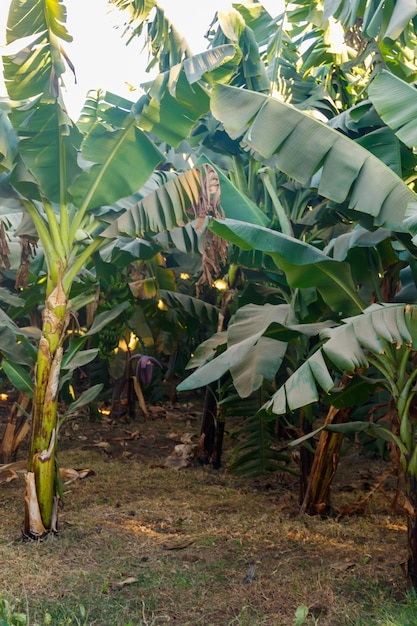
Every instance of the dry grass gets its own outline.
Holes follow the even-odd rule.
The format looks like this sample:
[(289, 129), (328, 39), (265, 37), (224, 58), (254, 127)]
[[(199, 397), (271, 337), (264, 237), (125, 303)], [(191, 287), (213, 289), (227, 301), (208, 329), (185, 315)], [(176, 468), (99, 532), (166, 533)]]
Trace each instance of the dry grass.
[[(113, 443), (117, 425), (94, 425), (96, 440), (112, 440), (112, 456), (92, 446), (91, 426), (78, 419), (72, 423), (73, 441), (65, 440), (60, 462), (64, 466), (93, 468), (96, 475), (65, 486), (65, 503), (60, 515), (60, 534), (38, 543), (20, 541), (20, 527), (23, 515), (23, 478), (0, 488), (0, 586), (3, 597), (18, 598), (27, 603), (32, 621), (39, 621), (47, 609), (54, 617), (52, 623), (107, 626), (176, 624), (194, 626), (292, 625), (297, 606), (307, 605), (320, 626), (341, 626), (351, 624), (375, 624), (379, 605), (406, 597), (401, 564), (405, 557), (405, 520), (402, 514), (390, 512), (390, 500), (378, 492), (370, 502), (366, 515), (348, 517), (338, 521), (297, 515), (297, 479), (284, 475), (250, 481), (205, 467), (194, 467), (179, 471), (160, 468), (160, 461), (174, 445), (167, 432), (197, 431), (197, 420), (177, 414), (150, 422), (127, 425), (130, 430), (140, 427), (140, 438), (129, 443), (129, 456), (122, 456), (127, 444)], [(360, 469), (366, 468), (366, 483), (374, 484), (387, 467), (383, 462), (350, 457), (342, 465), (335, 490), (335, 504), (340, 505), (359, 498), (364, 492)], [(61, 614), (78, 614), (80, 604), (88, 611), (86, 621), (59, 621)], [(120, 584), (131, 577), (136, 580), (124, 586)]]

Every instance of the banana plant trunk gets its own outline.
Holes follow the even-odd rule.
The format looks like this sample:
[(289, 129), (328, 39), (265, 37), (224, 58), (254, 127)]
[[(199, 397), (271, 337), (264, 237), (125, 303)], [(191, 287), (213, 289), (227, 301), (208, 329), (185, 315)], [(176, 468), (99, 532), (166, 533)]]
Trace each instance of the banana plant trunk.
[(65, 331), (68, 324), (68, 297), (62, 286), (60, 276), (56, 285), (49, 289), (43, 313), (41, 338), (39, 344), (35, 377), (32, 417), (32, 429), (26, 482), (24, 536), (37, 539), (51, 532), (57, 532), (58, 479), (56, 456), (58, 417), (58, 402), (59, 382)]
[[(310, 474), (308, 478), (307, 487), (301, 507), (301, 512), (311, 515), (323, 515), (330, 507), (330, 491), (332, 482), (338, 466), (340, 454), (340, 450), (343, 439), (343, 434), (323, 430), (320, 435), (319, 441), (316, 449)], [(350, 408), (341, 410), (334, 407), (330, 407), (324, 423), (329, 424), (344, 423), (348, 421), (351, 410)]]

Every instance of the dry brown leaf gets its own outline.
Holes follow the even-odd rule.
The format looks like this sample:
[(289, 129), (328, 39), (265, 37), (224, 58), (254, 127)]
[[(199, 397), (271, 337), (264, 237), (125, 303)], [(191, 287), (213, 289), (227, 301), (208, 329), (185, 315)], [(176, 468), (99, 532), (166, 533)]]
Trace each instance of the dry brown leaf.
[(97, 447), (106, 451), (109, 451), (111, 447), (109, 442), (105, 441), (101, 441), (92, 445), (95, 447)]
[(123, 431), (127, 433), (125, 437), (118, 437), (112, 438), (112, 441), (122, 442), (125, 441), (131, 441), (137, 439), (140, 435), (140, 431), (138, 430), (131, 432), (127, 430)]
[(62, 468), (59, 469), (61, 478), (65, 479), (65, 484), (67, 485), (74, 481), (86, 478), (95, 474), (94, 470), (86, 468), (86, 469)]
[(164, 407), (156, 405), (153, 405), (148, 407), (148, 411), (150, 418), (154, 420), (159, 419), (166, 419), (167, 415), (166, 409)]
[(175, 432), (170, 432), (172, 433), (167, 434), (167, 438), (174, 440), (181, 440), (181, 438), (180, 434)]
[(138, 582), (138, 579), (133, 577), (129, 577), (124, 580), (119, 582), (111, 582), (110, 581), (109, 586), (112, 590), (116, 590), (121, 589), (126, 586)]
[(185, 433), (181, 436), (180, 440), (182, 443), (187, 444), (194, 444), (195, 435), (191, 433)]
[(0, 471), (0, 485), (2, 484), (6, 484), (18, 478), (18, 476), (17, 472), (16, 472), (11, 469), (7, 469), (9, 470), (4, 470)]
[(0, 484), (6, 484), (18, 478), (18, 472), (21, 473), (26, 472), (27, 468), (27, 461), (19, 461), (11, 463), (0, 465)]
[(133, 384), (137, 399), (138, 399), (139, 406), (142, 412), (144, 417), (148, 419), (149, 418), (149, 414), (143, 394), (140, 384), (136, 377), (132, 377)]

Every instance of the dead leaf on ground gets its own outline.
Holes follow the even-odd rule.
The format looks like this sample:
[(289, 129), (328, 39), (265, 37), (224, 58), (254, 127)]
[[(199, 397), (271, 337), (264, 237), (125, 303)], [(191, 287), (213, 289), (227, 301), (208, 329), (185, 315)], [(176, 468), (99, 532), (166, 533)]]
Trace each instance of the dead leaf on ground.
[(188, 467), (192, 464), (197, 452), (199, 446), (195, 444), (183, 443), (175, 446), (173, 452), (166, 458), (165, 462), (165, 466), (178, 470), (183, 468)]
[(0, 470), (0, 485), (2, 484), (6, 484), (18, 478), (18, 473), (11, 469), (7, 469), (5, 470)]
[(154, 420), (159, 419), (166, 419), (167, 415), (167, 410), (163, 407), (159, 406), (155, 405), (157, 406), (148, 406), (148, 413), (150, 418)]
[(122, 442), (125, 441), (130, 441), (138, 439), (140, 436), (140, 431), (138, 430), (132, 432), (124, 429), (124, 431), (126, 434), (126, 436), (121, 436), (112, 438), (112, 441)]
[(88, 468), (84, 469), (66, 468), (60, 468), (60, 475), (64, 480), (66, 485), (67, 485), (74, 481), (84, 479), (95, 474), (94, 470)]
[(134, 583), (138, 582), (138, 578), (130, 577), (129, 577), (124, 580), (119, 582), (110, 582), (109, 584), (109, 588), (113, 590), (116, 590), (121, 589), (128, 585), (134, 584)]
[(11, 463), (0, 465), (0, 484), (6, 484), (18, 478), (18, 472), (26, 472), (27, 466), (27, 461), (19, 461)]
[(167, 434), (167, 438), (171, 439), (176, 441), (181, 440), (181, 435), (179, 433), (175, 432), (170, 432), (172, 433)]
[(109, 452), (111, 448), (110, 443), (107, 441), (101, 441), (92, 445), (95, 447), (105, 450), (103, 451)]
[(194, 441), (196, 437), (194, 434), (190, 433), (186, 432), (188, 433), (185, 433), (181, 436), (180, 441), (184, 444), (190, 444), (194, 445)]

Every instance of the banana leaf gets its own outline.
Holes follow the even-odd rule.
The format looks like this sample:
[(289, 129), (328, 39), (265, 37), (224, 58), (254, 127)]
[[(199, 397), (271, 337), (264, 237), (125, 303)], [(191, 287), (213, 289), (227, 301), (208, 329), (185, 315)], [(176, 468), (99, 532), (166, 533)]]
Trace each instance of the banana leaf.
[(279, 232), (259, 226), (229, 219), (223, 220), (211, 220), (210, 227), (216, 234), (245, 250), (260, 250), (270, 256), (278, 268), (282, 270), (286, 275), (289, 285), (294, 288), (305, 288), (316, 287), (327, 304), (335, 311), (347, 314), (355, 314), (362, 310), (364, 306), (357, 295), (348, 263), (338, 261), (331, 258), (315, 247)]
[(385, 70), (384, 70), (375, 77), (369, 88), (369, 96), (375, 107), (378, 113), (386, 124), (391, 128), (402, 142), (409, 147), (413, 148), (417, 146), (417, 93), (415, 87), (409, 84)]
[(271, 164), (302, 184), (308, 184), (312, 176), (320, 171), (318, 193), (328, 199), (338, 203), (348, 201), (348, 207), (372, 217), (373, 224), (405, 233), (406, 228), (403, 222), (408, 204), (417, 197), (401, 179), (379, 159), (361, 146), (318, 120), (288, 104), (266, 95), (217, 84), (213, 91), (211, 104), (213, 115), (223, 123), (230, 136), (234, 139), (240, 138), (242, 147), (253, 151), (258, 158)]
[(384, 352), (383, 340), (399, 345), (406, 344), (411, 346), (417, 342), (417, 307), (413, 305), (394, 304), (372, 305), (360, 315), (347, 319), (338, 327), (323, 331), (321, 336), (325, 343), (291, 375), (265, 406), (267, 410), (275, 414), (280, 414), (318, 401), (322, 390), (327, 393), (334, 387), (333, 376), (324, 357), (337, 369), (342, 372), (352, 372), (359, 368), (368, 368), (367, 352), (380, 354)]

